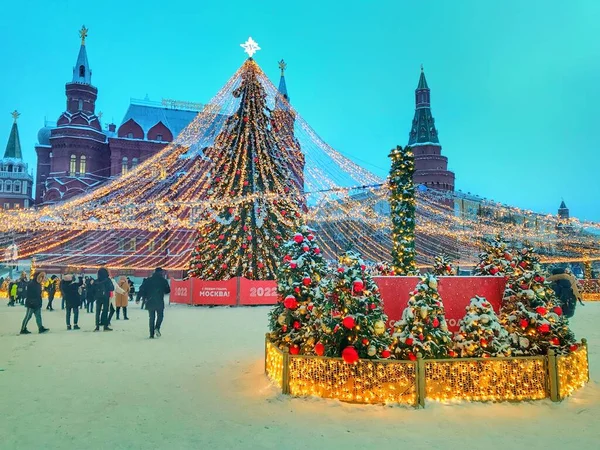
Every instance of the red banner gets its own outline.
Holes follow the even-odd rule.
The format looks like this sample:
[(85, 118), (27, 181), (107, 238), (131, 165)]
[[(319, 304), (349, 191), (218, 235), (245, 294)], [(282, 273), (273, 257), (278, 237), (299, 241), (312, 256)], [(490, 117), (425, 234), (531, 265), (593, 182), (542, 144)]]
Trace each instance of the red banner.
[(240, 278), (239, 291), (239, 305), (272, 305), (277, 303), (277, 282), (273, 280), (258, 281), (256, 280), (249, 280), (245, 278)]
[[(499, 311), (506, 282), (503, 277), (468, 277), (456, 276), (452, 277), (439, 277), (438, 289), (444, 305), (449, 331), (458, 331), (458, 322), (465, 316), (465, 309), (472, 298), (478, 295), (487, 299), (497, 314)], [(400, 319), (409, 299), (409, 292), (413, 290), (419, 281), (419, 277), (373, 277), (378, 286), (384, 303), (384, 309), (388, 317), (390, 327), (396, 321)]]
[(170, 286), (171, 291), (170, 294), (170, 303), (183, 304), (191, 304), (192, 296), (192, 286), (191, 279), (185, 280), (181, 280), (171, 279)]
[(236, 305), (237, 301), (237, 279), (235, 278), (224, 281), (207, 281), (194, 278), (192, 281), (192, 305)]

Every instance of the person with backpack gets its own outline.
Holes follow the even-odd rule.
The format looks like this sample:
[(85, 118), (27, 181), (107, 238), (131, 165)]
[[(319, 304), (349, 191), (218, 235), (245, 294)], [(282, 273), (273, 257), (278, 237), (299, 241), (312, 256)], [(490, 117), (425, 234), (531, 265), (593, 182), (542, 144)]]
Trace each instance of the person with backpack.
[(102, 266), (98, 271), (97, 275), (97, 279), (93, 284), (93, 297), (96, 304), (96, 310), (95, 331), (99, 331), (99, 327), (103, 326), (105, 331), (113, 331), (109, 326), (108, 313), (110, 302), (111, 293), (115, 290), (112, 281), (109, 276), (108, 270)]
[(52, 303), (54, 299), (56, 292), (57, 288), (56, 283), (56, 279), (57, 279), (56, 275), (51, 275), (50, 279), (46, 288), (45, 289), (48, 294), (48, 303), (46, 309), (52, 311), (53, 311)]
[(31, 334), (31, 332), (27, 330), (27, 325), (32, 316), (35, 316), (40, 335), (50, 330), (44, 327), (42, 323), (41, 311), (42, 303), (42, 287), (45, 281), (45, 272), (37, 272), (29, 283), (26, 290), (26, 296), (25, 305), (27, 309), (25, 317), (22, 323), (20, 334)]
[(147, 300), (147, 308), (149, 315), (149, 323), (150, 339), (154, 339), (155, 333), (159, 338), (161, 335), (161, 326), (163, 321), (165, 304), (164, 301), (164, 295), (170, 293), (170, 289), (169, 284), (165, 277), (165, 272), (160, 268), (156, 268), (152, 276), (145, 281), (144, 289)]

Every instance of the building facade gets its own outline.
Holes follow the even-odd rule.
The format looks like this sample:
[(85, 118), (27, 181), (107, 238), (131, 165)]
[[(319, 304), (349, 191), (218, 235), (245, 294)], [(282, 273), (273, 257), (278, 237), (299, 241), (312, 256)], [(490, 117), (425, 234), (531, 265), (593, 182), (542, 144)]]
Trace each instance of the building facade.
[(9, 136), (4, 156), (0, 161), (0, 207), (3, 209), (10, 209), (29, 208), (33, 203), (32, 193), (33, 183), (33, 179), (32, 175), (28, 173), (28, 165), (23, 161), (18, 128), (17, 121), (20, 114), (15, 110), (12, 115), (14, 121)]
[(455, 174), (448, 170), (448, 158), (441, 154), (442, 147), (439, 141), (438, 134), (431, 111), (430, 92), (422, 66), (420, 77), (415, 94), (415, 113), (409, 135), (408, 145), (412, 147), (415, 161), (415, 168), (414, 181), (416, 185), (422, 184), (431, 189), (446, 191), (454, 191), (455, 181)]
[(87, 30), (84, 26), (80, 32), (81, 44), (71, 80), (65, 85), (66, 109), (60, 116), (54, 126), (45, 126), (38, 132), (38, 142), (35, 148), (37, 155), (37, 165), (35, 197), (35, 203), (55, 203), (96, 188), (113, 178), (130, 170), (162, 149), (170, 142), (195, 118), (201, 106), (195, 104), (167, 101), (161, 103), (144, 100), (131, 100), (130, 105), (120, 125), (112, 124), (102, 127), (101, 114), (96, 112), (97, 88), (92, 85), (92, 71), (89, 64), (86, 45)]

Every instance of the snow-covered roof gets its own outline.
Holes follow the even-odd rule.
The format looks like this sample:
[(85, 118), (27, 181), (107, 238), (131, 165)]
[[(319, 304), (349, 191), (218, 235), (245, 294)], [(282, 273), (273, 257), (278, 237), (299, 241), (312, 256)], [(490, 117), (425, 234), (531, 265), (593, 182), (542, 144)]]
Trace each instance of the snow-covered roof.
[(166, 107), (159, 103), (131, 99), (129, 107), (122, 121), (120, 126), (132, 119), (141, 126), (146, 137), (149, 130), (158, 123), (161, 122), (170, 130), (173, 136), (177, 136), (197, 115), (199, 111), (184, 109), (178, 109)]

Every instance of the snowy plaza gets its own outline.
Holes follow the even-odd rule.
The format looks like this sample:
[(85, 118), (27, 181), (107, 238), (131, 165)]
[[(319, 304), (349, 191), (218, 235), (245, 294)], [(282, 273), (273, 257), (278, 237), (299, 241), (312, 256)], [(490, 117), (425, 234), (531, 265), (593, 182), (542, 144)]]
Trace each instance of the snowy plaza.
[(131, 304), (129, 322), (113, 321), (114, 333), (92, 333), (93, 317), (82, 312), (81, 331), (64, 331), (64, 315), (59, 311), (43, 314), (45, 324), (52, 330), (46, 335), (17, 336), (23, 308), (7, 311), (4, 305), (0, 314), (0, 386), (2, 390), (0, 434), (5, 448), (174, 449), (278, 449), (449, 448), (462, 448), (466, 443), (476, 449), (594, 449), (600, 438), (600, 390), (598, 386), (600, 370), (600, 330), (596, 325), (600, 318), (600, 302), (587, 302), (570, 322), (577, 336), (587, 338), (590, 346), (590, 383), (560, 404), (547, 400), (519, 403), (464, 403), (449, 405), (432, 402), (424, 409), (398, 406), (354, 405), (324, 399), (287, 397), (264, 376), (264, 337), (268, 307), (220, 308), (197, 308), (177, 305), (166, 308), (163, 336), (155, 341), (147, 340), (147, 314)]

